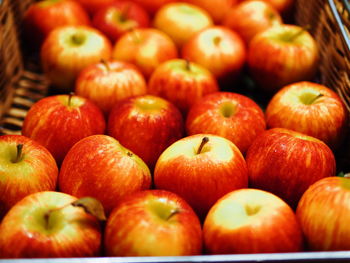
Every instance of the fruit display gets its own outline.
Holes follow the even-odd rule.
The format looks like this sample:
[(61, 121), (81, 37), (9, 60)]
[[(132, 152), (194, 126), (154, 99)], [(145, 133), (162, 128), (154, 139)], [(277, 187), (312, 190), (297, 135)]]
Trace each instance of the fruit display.
[(183, 0), (42, 0), (31, 4), (24, 15), (22, 24), (23, 36), (48, 86), (48, 94), (34, 101), (24, 114), (20, 134), (0, 135), (0, 259), (21, 258), (83, 258), (143, 257), (151, 257), (149, 262), (162, 255), (162, 262), (182, 256), (190, 263), (195, 256), (218, 255), (293, 253), (298, 252), (350, 250), (350, 242), (347, 222), (350, 217), (350, 182), (349, 167), (338, 166), (338, 159), (349, 137), (349, 113), (342, 97), (330, 87), (319, 81), (319, 63), (322, 56), (320, 47), (308, 28), (289, 22), (295, 0)]

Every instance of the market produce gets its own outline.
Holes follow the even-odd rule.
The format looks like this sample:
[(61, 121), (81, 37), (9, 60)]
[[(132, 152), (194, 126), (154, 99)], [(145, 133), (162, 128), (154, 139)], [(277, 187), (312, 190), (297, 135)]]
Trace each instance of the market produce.
[(38, 142), (48, 149), (55, 159), (59, 166), (70, 148), (81, 139), (91, 135), (105, 133), (106, 121), (101, 110), (92, 102), (88, 99), (79, 96), (62, 94), (64, 95), (54, 95), (46, 97), (36, 102), (30, 109), (25, 117), (22, 129), (22, 135), (30, 138)]

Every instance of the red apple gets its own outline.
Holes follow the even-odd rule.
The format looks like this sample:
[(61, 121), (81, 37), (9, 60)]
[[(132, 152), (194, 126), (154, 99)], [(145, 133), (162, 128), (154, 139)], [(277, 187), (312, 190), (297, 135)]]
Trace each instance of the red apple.
[(133, 0), (133, 1), (142, 6), (153, 16), (157, 11), (159, 9), (163, 6), (167, 4), (172, 2), (176, 2), (176, 0)]
[(106, 124), (104, 117), (100, 109), (90, 101), (80, 96), (64, 95), (54, 95), (43, 98), (31, 106), (25, 118), (22, 128), (22, 134), (38, 142), (47, 148), (54, 157), (58, 165), (60, 165), (67, 152), (76, 142), (85, 137), (95, 134), (103, 134), (105, 130)]
[(32, 47), (32, 48), (39, 49), (44, 40), (52, 30), (61, 26), (72, 25), (90, 25), (90, 19), (87, 13), (81, 5), (75, 1), (71, 0), (46, 0), (38, 2), (33, 2), (26, 11), (23, 20), (23, 30), (27, 45), (28, 42)]
[(98, 29), (106, 35), (113, 43), (123, 34), (128, 31), (135, 28), (140, 28), (149, 27), (150, 21), (149, 14), (139, 5), (131, 1), (123, 1), (125, 0), (115, 2), (101, 9), (93, 15), (93, 23), (94, 27)]
[(256, 137), (266, 130), (266, 125), (262, 109), (252, 100), (246, 96), (231, 92), (216, 92), (205, 96), (192, 106), (187, 116), (186, 123), (186, 130), (188, 135), (203, 133), (215, 134), (226, 138), (232, 141), (240, 150), (244, 154)]
[(267, 124), (269, 128), (281, 127), (297, 131), (317, 138), (325, 142), (333, 150), (337, 149), (342, 143), (347, 131), (347, 126), (348, 112), (340, 97), (334, 91), (323, 85), (311, 82), (304, 81), (291, 84), (286, 86), (277, 92), (269, 102), (265, 112)]
[(202, 220), (210, 208), (219, 198), (231, 191), (238, 189), (247, 187), (248, 182), (247, 169), (246, 163), (239, 149), (230, 141), (220, 136), (205, 134), (196, 134), (179, 140), (168, 147), (160, 156), (156, 164), (154, 172), (154, 182), (156, 188), (170, 191), (176, 193), (187, 201)]
[(203, 228), (204, 243), (206, 250), (209, 254), (225, 254), (266, 253), (296, 252), (303, 250), (303, 235), (301, 229), (294, 212), (285, 202), (275, 195), (265, 191), (254, 189), (241, 189), (229, 193), (218, 200), (210, 210), (205, 220)]
[(58, 178), (59, 188), (61, 191), (78, 197), (90, 196), (99, 200), (102, 204), (107, 214), (108, 214), (122, 197), (134, 192), (150, 188), (151, 182), (151, 176), (150, 171), (146, 164), (136, 155), (124, 147), (115, 139), (106, 135), (92, 135), (81, 140), (73, 146), (67, 154), (62, 164)]
[(304, 29), (296, 25), (281, 25), (272, 27), (258, 34), (251, 40), (248, 51), (248, 57), (247, 64), (253, 78), (260, 87), (267, 92), (274, 93), (285, 85), (300, 81), (313, 79), (318, 67), (318, 49), (317, 44), (312, 36)]
[(78, 198), (62, 193), (50, 191), (44, 191), (29, 195), (21, 200), (13, 206), (3, 219), (0, 225), (0, 258), (26, 258), (79, 257), (89, 257), (99, 255), (101, 244), (101, 231), (99, 223), (95, 217), (87, 213), (80, 207), (76, 207), (72, 205)]
[[(294, 2), (297, 2), (294, 0), (261, 0), (269, 4), (275, 8), (279, 13), (283, 15), (283, 16), (288, 15), (288, 13), (292, 11), (292, 9)], [(251, 0), (238, 0), (238, 2), (240, 2), (249, 1)]]
[(246, 53), (245, 45), (241, 37), (235, 32), (223, 26), (212, 26), (214, 27), (209, 27), (197, 33), (183, 46), (182, 53), (182, 57), (187, 60), (200, 64), (210, 70), (216, 78), (220, 79), (229, 78), (233, 79), (238, 76), (245, 63)]
[(172, 59), (177, 58), (178, 54), (177, 48), (171, 38), (161, 31), (153, 28), (140, 28), (124, 34), (121, 38), (120, 37), (114, 46), (112, 57), (115, 59), (135, 64), (141, 71), (147, 79), (153, 72), (157, 66), (166, 61)]
[(32, 193), (48, 190), (55, 190), (58, 173), (58, 168), (54, 159), (48, 150), (38, 143), (24, 136), (18, 135), (2, 135), (0, 138), (0, 165), (1, 169), (0, 176), (0, 218), (16, 203), (24, 197)]
[(189, 205), (181, 198), (175, 194), (164, 190), (150, 190), (143, 191), (130, 195), (121, 201), (113, 210), (108, 219), (105, 230), (104, 247), (108, 256), (177, 256), (196, 255), (201, 254), (202, 244), (202, 232), (200, 222), (197, 216)]
[(223, 22), (223, 25), (226, 26), (239, 34), (243, 39), (248, 46), (252, 38), (257, 34), (264, 31), (272, 26), (282, 23), (282, 19), (279, 13), (274, 7), (267, 3), (261, 0), (252, 0), (243, 2), (231, 8), (227, 14)]
[(89, 13), (92, 16), (98, 11), (103, 8), (116, 2), (116, 0), (74, 0), (77, 2), (81, 4)]
[(311, 185), (303, 195), (298, 205), (296, 212), (306, 239), (307, 248), (310, 250), (322, 251), (339, 250), (350, 250), (350, 231), (348, 223), (350, 219), (350, 179), (341, 177), (328, 177), (320, 180)]
[(112, 110), (109, 115), (108, 124), (108, 134), (116, 139), (125, 147), (129, 149), (141, 158), (148, 166), (152, 170), (161, 153), (169, 146), (176, 141), (183, 137), (184, 127), (182, 116), (179, 110), (171, 103), (159, 97), (148, 95), (143, 96), (137, 96), (126, 99), (117, 104)]
[(194, 5), (182, 2), (177, 2), (173, 3), (170, 3), (160, 8), (155, 15), (153, 22), (153, 26), (158, 29), (164, 32), (171, 37), (174, 42), (179, 48), (183, 46), (193, 35), (201, 30), (213, 25), (212, 19), (208, 13), (204, 10)]
[(199, 100), (205, 95), (219, 90), (218, 84), (212, 73), (205, 68), (197, 64), (181, 59), (174, 59), (165, 62), (157, 67), (149, 79), (148, 88), (148, 93), (151, 94), (162, 97), (170, 101), (181, 110), (184, 116), (186, 115), (189, 109), (195, 102)]
[(246, 157), (249, 175), (249, 183), (250, 187), (265, 190), (274, 193), (288, 203), (294, 209), (297, 205), (299, 200), (308, 187), (319, 179), (335, 175), (336, 168), (336, 164), (334, 155), (330, 148), (323, 142), (313, 137), (305, 135), (301, 133), (281, 128), (275, 128), (266, 131), (256, 138), (248, 150)]
[(89, 66), (83, 69), (79, 74), (76, 81), (75, 90), (76, 94), (89, 99), (95, 103), (105, 114), (106, 117), (114, 105), (119, 101), (125, 98), (131, 97), (133, 96), (146, 94), (147, 90), (145, 79), (136, 66), (132, 64), (120, 61), (110, 60), (112, 61), (103, 61)]
[(238, 0), (214, 0), (216, 1), (210, 0), (184, 0), (182, 1), (187, 2), (202, 8), (208, 12), (214, 20), (215, 24), (221, 24), (223, 20), (230, 8), (236, 4)]
[(44, 73), (48, 78), (53, 86), (55, 86), (58, 90), (66, 92), (73, 90), (75, 79), (81, 70), (91, 64), (97, 63), (102, 59), (107, 60), (111, 57), (112, 47), (108, 39), (99, 31), (91, 27), (83, 26), (63, 26), (52, 31), (45, 40), (41, 49), (41, 61)]

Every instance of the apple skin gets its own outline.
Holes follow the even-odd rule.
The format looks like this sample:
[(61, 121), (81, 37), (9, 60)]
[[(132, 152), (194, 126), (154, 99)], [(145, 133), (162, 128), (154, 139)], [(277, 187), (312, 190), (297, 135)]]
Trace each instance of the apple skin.
[[(296, 0), (261, 0), (272, 6), (282, 15), (284, 16), (288, 14), (291, 10), (295, 1)], [(247, 2), (252, 0), (238, 0), (238, 2)]]
[(201, 133), (206, 133), (218, 135), (230, 140), (238, 147), (243, 154), (245, 154), (251, 144), (257, 136), (266, 130), (266, 126), (264, 114), (261, 108), (251, 99), (241, 94), (230, 92), (216, 92), (205, 96), (194, 104), (191, 108), (187, 116), (186, 123), (186, 131), (188, 135), (191, 135)]
[(183, 47), (181, 53), (183, 58), (192, 62), (202, 65), (212, 72), (219, 82), (226, 78), (235, 80), (240, 73), (245, 63), (246, 57), (246, 50), (244, 42), (240, 36), (235, 32), (224, 26), (213, 26), (202, 30), (194, 35)]
[(85, 26), (62, 26), (52, 31), (45, 40), (41, 48), (40, 57), (43, 70), (44, 73), (54, 87), (60, 92), (68, 92), (73, 90), (76, 77), (82, 69), (90, 65), (98, 62), (102, 60), (108, 60), (111, 56), (112, 46), (109, 40), (99, 31), (91, 27)]
[(223, 22), (223, 25), (231, 29), (239, 34), (245, 42), (247, 46), (253, 37), (257, 34), (277, 24), (281, 24), (283, 22), (281, 17), (278, 11), (272, 6), (266, 2), (259, 0), (255, 0), (251, 1), (246, 1), (232, 7), (227, 14)]
[(176, 141), (182, 138), (184, 134), (184, 122), (180, 111), (171, 103), (159, 97), (147, 95), (137, 96), (126, 99), (117, 104), (112, 110), (109, 115), (107, 133), (118, 140), (123, 146), (129, 149), (141, 158), (147, 164), (151, 171), (153, 170), (156, 162), (162, 152), (169, 146)]
[(26, 41), (32, 49), (39, 49), (45, 39), (52, 30), (64, 25), (90, 25), (90, 19), (87, 13), (81, 5), (75, 1), (71, 0), (44, 0), (46, 1), (35, 2), (29, 6), (24, 15), (23, 22), (23, 31)]
[[(248, 172), (245, 160), (238, 148), (230, 141), (222, 137), (208, 134), (198, 134), (185, 137), (170, 145), (161, 155), (156, 164), (154, 172), (154, 180), (155, 188), (167, 190), (173, 192), (186, 200), (202, 220), (211, 207), (217, 200), (228, 192), (248, 186)], [(202, 149), (198, 155), (198, 149), (206, 136), (209, 139)]]
[(101, 9), (94, 14), (92, 21), (93, 26), (98, 29), (106, 35), (111, 41), (113, 43), (124, 33), (135, 28), (144, 28), (149, 27), (150, 21), (149, 14), (139, 5), (131, 1), (118, 1), (111, 4)]
[(138, 4), (139, 4), (145, 8), (151, 16), (155, 16), (153, 15), (163, 6), (169, 3), (176, 2), (178, 2), (175, 0), (132, 0), (135, 2)]
[(36, 102), (29, 110), (24, 120), (22, 128), (22, 135), (26, 136), (38, 142), (48, 149), (55, 159), (58, 165), (60, 165), (69, 149), (77, 142), (81, 139), (88, 136), (96, 134), (102, 134), (105, 132), (106, 124), (102, 111), (93, 103), (89, 100), (80, 96), (60, 95), (53, 95), (44, 98)]
[(294, 212), (282, 199), (271, 193), (256, 189), (248, 189), (246, 188), (230, 192), (216, 202), (210, 210), (205, 220), (203, 227), (203, 235), (206, 252), (210, 254), (237, 254), (298, 252), (303, 250), (303, 234)]
[(176, 45), (180, 48), (196, 33), (210, 26), (213, 26), (213, 22), (211, 16), (203, 9), (194, 5), (186, 3), (180, 2), (176, 2), (165, 5), (158, 10), (153, 20), (153, 26), (158, 29), (164, 32), (171, 37)]
[(87, 98), (95, 103), (104, 113), (106, 117), (117, 102), (129, 97), (146, 94), (147, 90), (147, 85), (143, 76), (137, 67), (130, 63), (121, 61), (111, 60), (89, 65), (78, 74), (75, 86), (75, 93), (80, 96)]
[(185, 116), (192, 105), (206, 95), (215, 92), (219, 90), (219, 86), (215, 77), (211, 72), (199, 64), (190, 62), (182, 59), (175, 59), (171, 60), (168, 60), (157, 67), (151, 76), (148, 83), (148, 93), (153, 95), (162, 97), (168, 100), (178, 107), (183, 114)]
[(256, 35), (251, 41), (248, 50), (248, 54), (247, 63), (250, 74), (260, 88), (272, 94), (276, 92), (284, 86), (296, 82), (310, 80), (314, 77), (318, 67), (319, 50), (313, 37), (306, 31), (296, 25), (289, 25), (285, 24), (272, 27)]
[(323, 141), (333, 150), (338, 149), (342, 144), (346, 135), (347, 130), (348, 114), (347, 110), (340, 97), (331, 89), (323, 85), (306, 81), (289, 84), (277, 92), (268, 103), (265, 113), (268, 128), (272, 128), (279, 127), (294, 130), (317, 138)]
[(306, 240), (308, 250), (321, 251), (350, 250), (350, 233), (348, 223), (350, 219), (350, 179), (345, 177), (328, 177), (320, 180), (311, 185), (303, 195), (297, 207), (296, 214), (300, 223)]
[(301, 196), (311, 184), (325, 177), (334, 176), (336, 171), (336, 164), (334, 155), (330, 148), (323, 142), (313, 137), (305, 135), (301, 133), (281, 128), (275, 128), (266, 131), (256, 138), (248, 150), (246, 155), (246, 159), (249, 175), (249, 187), (256, 188), (271, 192), (280, 197), (294, 209), (295, 209)]
[(137, 191), (149, 189), (151, 184), (151, 174), (149, 169), (145, 163), (136, 155), (124, 147), (115, 138), (105, 135), (92, 135), (81, 140), (74, 145), (67, 154), (63, 162), (59, 173), (58, 184), (60, 191), (70, 194), (77, 197), (91, 196), (99, 200), (102, 204), (105, 210), (108, 215), (118, 201), (124, 196)]
[[(0, 138), (0, 165), (1, 169), (0, 176), (0, 220), (13, 205), (26, 196), (32, 193), (48, 190), (55, 190), (58, 173), (58, 167), (53, 157), (47, 149), (33, 140), (24, 136), (18, 135), (2, 135)], [(16, 163), (17, 149), (17, 145), (23, 144), (21, 158)]]
[(147, 80), (158, 65), (168, 60), (173, 59), (178, 57), (178, 51), (176, 46), (170, 37), (158, 29), (150, 28), (139, 28), (127, 33), (120, 37), (113, 47), (112, 58), (134, 64), (141, 70), (141, 71)]
[(77, 2), (81, 4), (88, 13), (92, 16), (101, 9), (116, 2), (116, 0), (74, 0)]
[(177, 256), (200, 255), (202, 251), (202, 233), (200, 221), (195, 213), (189, 205), (181, 198), (174, 193), (162, 190), (147, 190), (132, 194), (123, 199), (113, 210), (108, 219), (105, 230), (104, 246), (106, 251), (107, 256)]
[(48, 230), (45, 225), (45, 214), (52, 209), (58, 209), (77, 200), (77, 198), (63, 193), (51, 191), (41, 191), (27, 196), (14, 205), (3, 219), (0, 225), (0, 258), (48, 258), (87, 257), (98, 256), (100, 252), (102, 240), (101, 235), (101, 229), (97, 219), (79, 207), (68, 206), (57, 211), (52, 212), (49, 218), (52, 227)]
[(213, 19), (215, 24), (221, 24), (223, 21), (229, 9), (236, 4), (238, 0), (214, 0), (216, 1), (210, 0), (183, 0), (183, 2), (186, 2), (197, 6), (202, 8), (208, 12), (211, 16)]

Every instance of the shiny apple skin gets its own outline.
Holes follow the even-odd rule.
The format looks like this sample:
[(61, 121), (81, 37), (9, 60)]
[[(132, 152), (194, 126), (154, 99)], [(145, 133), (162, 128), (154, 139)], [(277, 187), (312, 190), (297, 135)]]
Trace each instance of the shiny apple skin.
[(122, 101), (115, 106), (109, 115), (107, 133), (118, 140), (123, 146), (129, 149), (141, 158), (148, 166), (152, 171), (161, 153), (169, 146), (176, 141), (182, 138), (184, 134), (184, 122), (180, 111), (171, 103), (159, 97), (148, 95), (136, 96)]
[(120, 101), (126, 98), (139, 95), (143, 95), (147, 93), (147, 85), (143, 76), (137, 67), (132, 64), (125, 62), (113, 60), (110, 61), (100, 62), (89, 66), (83, 69), (78, 75), (75, 86), (75, 93), (92, 101), (103, 111), (106, 117), (107, 117), (114, 105)]
[[(188, 135), (203, 133), (215, 134), (226, 138), (233, 142), (240, 150), (244, 155), (251, 144), (257, 136), (266, 130), (266, 126), (264, 114), (261, 108), (251, 99), (241, 94), (230, 92), (216, 92), (205, 96), (191, 107), (186, 120), (186, 131)], [(229, 104), (234, 106), (232, 115), (228, 116), (224, 115), (222, 107)]]
[(268, 192), (256, 189), (240, 189), (229, 193), (218, 200), (210, 210), (205, 220), (203, 228), (203, 233), (206, 252), (212, 254), (237, 254), (299, 252), (303, 250), (303, 234), (294, 212), (282, 199)]
[(106, 127), (106, 123), (102, 111), (92, 102), (80, 96), (72, 96), (69, 107), (69, 95), (53, 95), (44, 98), (36, 102), (29, 110), (24, 120), (22, 128), (22, 135), (26, 136), (38, 142), (48, 149), (55, 159), (58, 165), (60, 165), (68, 151), (76, 142), (85, 137), (96, 134), (104, 134)]
[(71, 0), (67, 0), (51, 1), (45, 1), (35, 2), (30, 5), (24, 16), (22, 26), (23, 24), (23, 32), (27, 43), (30, 43), (31, 48), (39, 50), (44, 40), (52, 30), (61, 26), (72, 25), (90, 25), (90, 19), (87, 13), (82, 6), (75, 1)]
[[(105, 230), (104, 246), (108, 256), (177, 256), (200, 255), (202, 251), (202, 232), (200, 222), (197, 216), (189, 205), (181, 198), (174, 193), (162, 190), (150, 190), (143, 191), (130, 195), (121, 201), (114, 209), (108, 219)], [(162, 206), (168, 206), (179, 211), (168, 219), (163, 218), (155, 211), (158, 204), (158, 210)]]
[(44, 225), (44, 214), (51, 209), (59, 208), (77, 200), (77, 198), (63, 193), (51, 191), (44, 191), (29, 195), (20, 201), (9, 211), (0, 224), (0, 258), (55, 258), (78, 257), (90, 257), (100, 255), (101, 243), (101, 228), (97, 219), (91, 215), (87, 214), (82, 208), (78, 207), (68, 206), (60, 211), (54, 212), (58, 214), (53, 223), (56, 227), (48, 231)]
[(92, 16), (101, 9), (116, 2), (115, 0), (74, 0), (77, 2), (81, 4), (88, 13)]
[(184, 59), (197, 63), (205, 67), (212, 72), (217, 79), (225, 79), (227, 78), (236, 79), (241, 72), (246, 60), (246, 48), (243, 40), (237, 33), (224, 26), (213, 26), (202, 30), (194, 35), (183, 47), (181, 53)]
[(298, 205), (296, 213), (302, 227), (305, 237), (308, 250), (321, 251), (350, 250), (350, 231), (348, 223), (350, 219), (350, 178), (334, 177), (329, 177), (320, 180), (311, 185), (302, 197)]
[[(340, 97), (331, 89), (323, 85), (311, 82), (304, 81), (287, 85), (275, 94), (268, 104), (265, 112), (266, 120), (268, 128), (274, 128), (279, 127), (294, 130), (317, 138), (323, 141), (333, 150), (337, 150), (342, 144), (346, 135), (348, 119), (348, 113), (346, 108)], [(316, 97), (318, 94), (322, 94), (322, 97), (318, 98), (311, 104), (307, 104), (302, 101), (302, 96), (310, 94)]]
[[(157, 162), (154, 172), (154, 180), (155, 188), (167, 190), (176, 193), (187, 201), (202, 220), (213, 204), (221, 197), (228, 192), (248, 186), (248, 172), (245, 160), (238, 148), (230, 141), (222, 137), (206, 134), (198, 134), (185, 137), (171, 145), (162, 153)], [(203, 137), (208, 137), (209, 141), (204, 147), (204, 152), (196, 154)]]
[[(80, 71), (91, 64), (97, 63), (101, 61), (110, 59), (112, 50), (112, 46), (109, 40), (99, 31), (91, 27), (85, 26), (63, 26), (52, 31), (45, 40), (41, 48), (40, 56), (43, 72), (50, 82), (50, 83), (58, 92), (69, 92), (73, 90), (76, 78)], [(74, 36), (81, 37), (84, 39), (82, 42), (74, 43)]]
[(336, 171), (336, 164), (334, 155), (330, 148), (323, 142), (315, 138), (294, 131), (281, 128), (275, 128), (266, 131), (256, 138), (256, 139), (249, 148), (246, 157), (249, 175), (249, 186), (271, 192), (280, 197), (294, 209), (295, 209), (301, 196), (311, 184), (325, 177), (334, 176)]
[(118, 201), (126, 195), (134, 192), (150, 188), (151, 182), (151, 175), (148, 167), (140, 158), (124, 147), (115, 139), (106, 135), (92, 135), (81, 140), (73, 146), (67, 154), (62, 164), (58, 179), (58, 184), (60, 191), (79, 197), (90, 196), (99, 200), (104, 207), (106, 214), (109, 214)]
[(150, 18), (148, 13), (144, 9), (144, 8), (134, 2), (130, 1), (126, 1), (121, 1), (115, 2), (97, 11), (94, 15), (92, 21), (93, 26), (98, 29), (106, 35), (110, 40), (113, 43), (123, 34), (133, 29), (138, 28), (146, 28), (150, 26)]
[[(32, 193), (48, 190), (55, 190), (58, 173), (58, 168), (54, 158), (47, 149), (40, 144), (33, 140), (24, 136), (18, 135), (2, 135), (0, 138), (0, 165), (1, 169), (0, 174), (0, 220), (4, 215), (13, 205), (26, 196)], [(17, 154), (17, 145), (22, 143), (22, 158), (16, 163), (13, 162)]]
[(219, 90), (219, 85), (214, 75), (209, 71), (207, 69), (196, 63), (188, 62), (182, 59), (174, 59), (162, 63), (154, 72), (151, 76), (148, 83), (148, 93), (157, 96), (164, 98), (172, 102), (176, 107), (180, 109), (184, 116), (185, 116), (192, 105), (206, 95), (215, 92)]
[(135, 2), (138, 4), (139, 4), (145, 8), (151, 16), (154, 16), (157, 11), (163, 6), (170, 3), (175, 2), (177, 1), (175, 0), (132, 0)]
[(267, 92), (273, 94), (284, 86), (295, 82), (309, 80), (315, 77), (317, 71), (319, 59), (319, 50), (317, 44), (312, 36), (306, 31), (296, 37), (292, 40), (288, 39), (294, 35), (298, 34), (302, 28), (298, 26), (283, 24), (285, 25), (275, 26), (270, 28), (265, 31), (258, 34), (251, 40), (248, 50), (247, 63), (250, 74), (260, 88)]
[(112, 58), (123, 61), (135, 64), (142, 72), (146, 79), (148, 79), (158, 65), (168, 60), (173, 59), (178, 57), (178, 51), (176, 46), (172, 39), (160, 30), (152, 28), (139, 28), (127, 33), (120, 37), (113, 47)]

